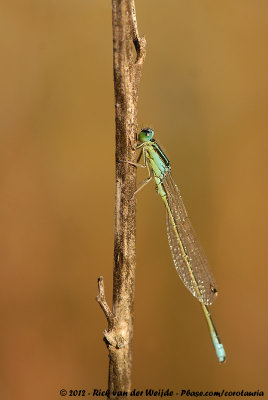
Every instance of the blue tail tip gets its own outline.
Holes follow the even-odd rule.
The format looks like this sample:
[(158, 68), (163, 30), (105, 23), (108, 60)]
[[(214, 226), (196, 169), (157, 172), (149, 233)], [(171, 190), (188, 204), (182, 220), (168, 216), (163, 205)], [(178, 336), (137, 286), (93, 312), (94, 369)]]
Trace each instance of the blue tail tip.
[(218, 345), (217, 343), (216, 352), (217, 356), (220, 363), (224, 363), (226, 360), (226, 354), (223, 346), (220, 342)]

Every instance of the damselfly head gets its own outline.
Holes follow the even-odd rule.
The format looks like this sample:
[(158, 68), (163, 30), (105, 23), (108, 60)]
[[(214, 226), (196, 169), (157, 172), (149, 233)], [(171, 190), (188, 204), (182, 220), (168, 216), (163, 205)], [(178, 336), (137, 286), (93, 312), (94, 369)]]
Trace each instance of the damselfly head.
[(144, 130), (143, 128), (139, 134), (138, 139), (141, 142), (145, 142), (150, 141), (153, 137), (154, 133), (153, 129), (149, 128), (144, 128)]

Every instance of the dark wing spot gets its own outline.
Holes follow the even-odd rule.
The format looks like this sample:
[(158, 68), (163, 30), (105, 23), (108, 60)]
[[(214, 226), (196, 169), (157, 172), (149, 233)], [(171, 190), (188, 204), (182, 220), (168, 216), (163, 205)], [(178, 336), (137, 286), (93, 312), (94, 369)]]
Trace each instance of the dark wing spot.
[(212, 293), (216, 294), (218, 292), (216, 288), (214, 286), (210, 285), (210, 289)]

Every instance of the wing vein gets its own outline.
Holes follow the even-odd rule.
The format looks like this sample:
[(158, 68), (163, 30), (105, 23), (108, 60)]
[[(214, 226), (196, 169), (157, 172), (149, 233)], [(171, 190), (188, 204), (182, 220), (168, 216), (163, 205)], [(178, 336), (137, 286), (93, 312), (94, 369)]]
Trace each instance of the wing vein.
[(195, 232), (189, 219), (178, 188), (169, 172), (162, 183), (165, 192), (167, 196), (167, 203), (171, 213), (171, 216), (167, 210), (166, 222), (167, 224), (167, 232), (168, 240), (174, 264), (177, 272), (187, 289), (200, 301), (207, 305), (211, 305), (214, 301), (217, 295), (216, 283), (211, 271), (208, 261)]

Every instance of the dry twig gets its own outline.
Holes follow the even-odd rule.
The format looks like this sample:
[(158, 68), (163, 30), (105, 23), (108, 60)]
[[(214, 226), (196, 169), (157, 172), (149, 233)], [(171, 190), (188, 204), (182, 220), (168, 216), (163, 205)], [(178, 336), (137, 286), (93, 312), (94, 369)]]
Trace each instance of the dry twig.
[[(133, 327), (133, 311), (135, 278), (136, 256), (135, 250), (136, 242), (136, 200), (132, 196), (136, 188), (136, 168), (127, 163), (117, 162), (121, 160), (135, 162), (136, 154), (135, 150), (137, 126), (137, 110), (138, 92), (142, 68), (145, 57), (145, 50), (146, 42), (144, 37), (140, 37), (138, 32), (134, 0), (112, 0), (113, 50), (114, 83), (115, 99), (116, 145), (116, 184), (115, 207), (115, 232), (114, 255), (113, 290), (113, 310), (111, 311), (105, 299), (104, 292), (103, 278), (99, 277), (99, 293), (97, 299), (106, 316), (108, 323), (108, 330), (103, 332), (109, 351), (109, 386), (110, 398), (127, 398), (112, 393), (130, 392), (131, 382), (132, 347)], [(133, 43), (136, 53), (134, 57)]]

